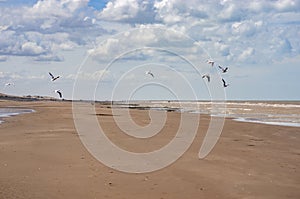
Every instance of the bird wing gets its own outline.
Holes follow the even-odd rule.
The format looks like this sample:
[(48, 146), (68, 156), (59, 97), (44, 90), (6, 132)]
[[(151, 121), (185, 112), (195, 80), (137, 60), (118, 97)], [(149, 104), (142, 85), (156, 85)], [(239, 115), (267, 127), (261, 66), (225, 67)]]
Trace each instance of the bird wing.
[(61, 76), (58, 76), (54, 78), (51, 80), (54, 81), (60, 77)]
[(60, 91), (56, 91), (59, 95), (60, 98), (62, 98), (62, 93)]
[(154, 76), (154, 75), (151, 71), (147, 71), (146, 74), (151, 75), (153, 78)]
[(210, 82), (210, 76), (208, 75), (203, 75), (202, 78), (207, 78), (208, 82)]
[(49, 75), (52, 77), (50, 78), (54, 78), (53, 74), (49, 72)]
[(225, 80), (223, 78), (222, 80), (224, 87), (226, 84)]
[(228, 87), (229, 85), (230, 84), (226, 84), (225, 80), (223, 79), (222, 78), (223, 84), (224, 87)]

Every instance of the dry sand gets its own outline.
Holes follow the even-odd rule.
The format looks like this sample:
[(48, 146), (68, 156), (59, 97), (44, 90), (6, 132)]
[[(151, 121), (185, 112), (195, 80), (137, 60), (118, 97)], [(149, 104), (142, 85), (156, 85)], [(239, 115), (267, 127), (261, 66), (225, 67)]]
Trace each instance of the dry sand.
[[(105, 166), (90, 155), (81, 142), (74, 126), (70, 102), (40, 101), (27, 102), (21, 101), (1, 100), (0, 107), (14, 106), (32, 108), (37, 112), (5, 118), (5, 122), (0, 125), (0, 198), (73, 198), (124, 198), (128, 199), (159, 198), (170, 199), (181, 198), (277, 198), (300, 198), (300, 128), (237, 122), (227, 119), (220, 139), (212, 152), (203, 160), (198, 160), (198, 152), (200, 147), (210, 119), (208, 116), (202, 116), (197, 136), (189, 150), (177, 161), (170, 166), (156, 172), (141, 174), (130, 174), (117, 171)], [(160, 147), (170, 139), (178, 126), (180, 114), (175, 112), (168, 113), (168, 120), (162, 134), (153, 140), (143, 141), (136, 141), (129, 137), (121, 134), (120, 130), (115, 126), (110, 109), (102, 105), (97, 105), (97, 111), (99, 120), (106, 130), (113, 141), (127, 149), (135, 151), (149, 151)], [(131, 110), (132, 116), (138, 124), (145, 125), (149, 122), (148, 112), (144, 110)]]

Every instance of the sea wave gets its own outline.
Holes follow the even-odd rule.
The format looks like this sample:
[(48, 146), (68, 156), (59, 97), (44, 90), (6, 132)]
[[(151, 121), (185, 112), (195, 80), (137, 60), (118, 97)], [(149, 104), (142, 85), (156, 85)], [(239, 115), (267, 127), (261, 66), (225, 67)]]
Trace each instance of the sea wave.
[(273, 125), (278, 125), (300, 127), (300, 102), (280, 102), (276, 101), (264, 102), (259, 101), (257, 102), (253, 101), (249, 102), (245, 101), (238, 102), (228, 101), (230, 102), (222, 101), (215, 101), (217, 102), (209, 101), (149, 101), (147, 102), (139, 102), (142, 106), (146, 106), (158, 110), (167, 110), (166, 107), (179, 110), (182, 112), (188, 112), (198, 114), (207, 114), (216, 117), (222, 117), (231, 118), (237, 121), (246, 122), (252, 122), (268, 124)]

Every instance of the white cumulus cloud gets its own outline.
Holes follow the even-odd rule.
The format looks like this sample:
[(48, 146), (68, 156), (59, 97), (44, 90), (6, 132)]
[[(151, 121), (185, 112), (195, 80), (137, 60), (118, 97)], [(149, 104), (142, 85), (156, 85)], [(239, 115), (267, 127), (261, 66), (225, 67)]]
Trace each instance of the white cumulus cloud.
[[(182, 47), (182, 52), (188, 54), (191, 50), (186, 46), (192, 46), (179, 34), (173, 34), (169, 31), (159, 34), (151, 32), (152, 27), (175, 30), (199, 42), (215, 59), (235, 61), (239, 61), (240, 66), (250, 57), (258, 61), (269, 62), (276, 58), (279, 60), (285, 57), (297, 56), (300, 51), (299, 29), (300, 25), (300, 2), (296, 0), (257, 0), (249, 1), (227, 0), (214, 0), (210, 1), (198, 0), (183, 1), (179, 0), (155, 0), (151, 1), (141, 0), (114, 0), (108, 1), (102, 10), (96, 10), (88, 7), (88, 0), (39, 0), (32, 5), (19, 6), (12, 9), (4, 6), (0, 8), (0, 56), (30, 56), (39, 61), (64, 61), (62, 50), (70, 50), (87, 45), (95, 41), (104, 42), (93, 51), (101, 58), (115, 56), (134, 46), (164, 46)], [(247, 56), (246, 49), (252, 49), (256, 53)], [(140, 28), (140, 32), (127, 30), (131, 27)], [(125, 38), (119, 38), (111, 35), (122, 34)], [(124, 31), (129, 33), (124, 35)]]

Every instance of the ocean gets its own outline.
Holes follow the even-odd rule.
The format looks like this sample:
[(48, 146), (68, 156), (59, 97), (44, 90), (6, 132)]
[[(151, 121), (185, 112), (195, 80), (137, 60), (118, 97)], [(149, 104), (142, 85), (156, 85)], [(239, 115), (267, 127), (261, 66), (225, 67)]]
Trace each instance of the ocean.
[(215, 102), (203, 101), (142, 101), (144, 102), (138, 101), (140, 102), (136, 103), (143, 107), (148, 107), (152, 109), (159, 110), (187, 112), (198, 114), (206, 114), (217, 117), (223, 117), (230, 118), (234, 120), (242, 122), (261, 123), (272, 125), (291, 126), (296, 127), (300, 127), (300, 101), (225, 101), (223, 102), (219, 101)]

